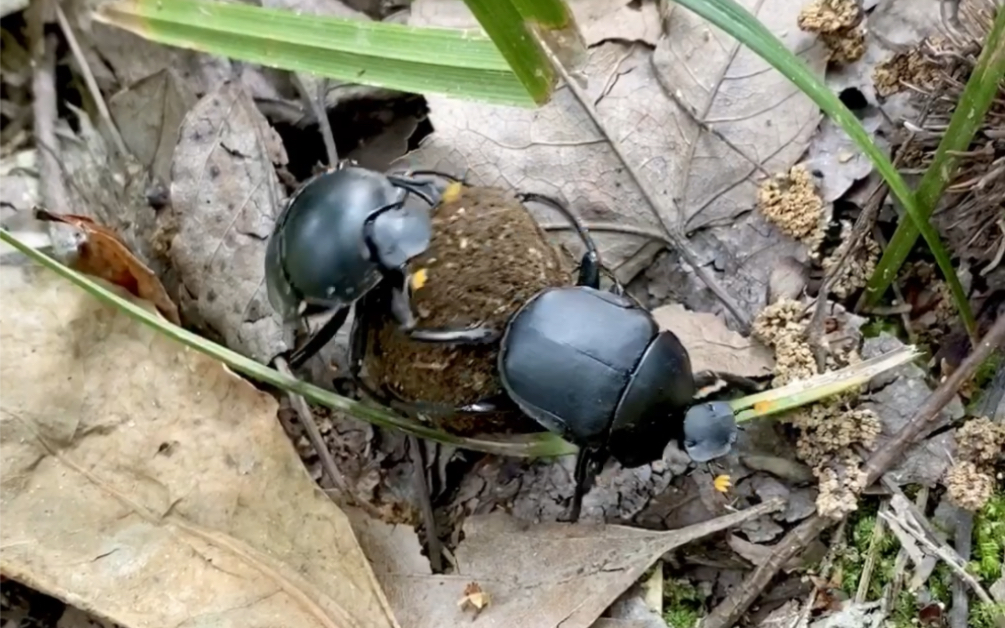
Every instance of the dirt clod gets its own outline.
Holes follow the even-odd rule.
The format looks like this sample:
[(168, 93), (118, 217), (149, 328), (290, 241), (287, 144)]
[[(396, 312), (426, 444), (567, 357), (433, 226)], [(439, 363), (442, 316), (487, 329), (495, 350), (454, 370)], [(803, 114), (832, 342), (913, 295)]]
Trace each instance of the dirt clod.
[(857, 26), (861, 19), (861, 10), (858, 3), (854, 0), (819, 0), (803, 7), (797, 19), (798, 27), (805, 31), (825, 34), (841, 32)]
[(866, 475), (861, 469), (858, 457), (850, 453), (845, 457), (836, 459), (832, 465), (814, 469), (814, 474), (818, 477), (820, 491), (816, 501), (818, 513), (822, 516), (839, 520), (858, 509), (858, 496), (865, 487)]
[[(527, 209), (509, 193), (494, 188), (465, 187), (456, 199), (444, 201), (433, 216), (433, 236), (428, 252), (413, 261), (412, 270), (426, 269), (426, 283), (412, 295), (413, 306), (422, 327), (466, 327), (484, 323), (501, 329), (521, 305), (543, 288), (568, 284), (569, 280), (558, 254)], [(375, 320), (364, 365), (372, 380), (384, 384), (405, 400), (452, 404), (468, 404), (503, 393), (496, 374), (497, 346), (451, 347), (409, 341), (389, 318)], [(523, 417), (504, 412), (504, 416), (475, 416), (444, 422), (443, 427), (459, 433), (492, 431), (523, 422)]]
[(793, 381), (810, 377), (817, 374), (816, 364), (811, 347), (806, 339), (806, 323), (802, 321), (803, 315), (803, 307), (799, 302), (789, 299), (782, 299), (764, 308), (755, 319), (752, 330), (753, 335), (775, 351), (775, 374), (772, 385), (776, 387), (784, 385)]
[(765, 217), (777, 225), (782, 232), (805, 243), (812, 254), (819, 246), (824, 236), (823, 221), (823, 202), (816, 189), (812, 176), (803, 165), (795, 165), (788, 173), (777, 175), (764, 181), (758, 191), (758, 205)]
[(984, 506), (994, 493), (995, 482), (994, 477), (987, 473), (980, 471), (974, 463), (969, 461), (961, 461), (949, 468), (946, 477), (945, 483), (950, 501), (959, 507), (972, 512), (976, 512)]
[(985, 417), (970, 420), (960, 427), (956, 434), (959, 455), (962, 460), (969, 461), (979, 466), (992, 465), (1005, 452), (1005, 426), (1000, 425)]
[(798, 27), (804, 31), (818, 33), (830, 52), (830, 61), (839, 64), (854, 62), (862, 57), (865, 51), (865, 32), (858, 26), (861, 21), (862, 13), (859, 3), (854, 0), (820, 0), (803, 7), (797, 19)]

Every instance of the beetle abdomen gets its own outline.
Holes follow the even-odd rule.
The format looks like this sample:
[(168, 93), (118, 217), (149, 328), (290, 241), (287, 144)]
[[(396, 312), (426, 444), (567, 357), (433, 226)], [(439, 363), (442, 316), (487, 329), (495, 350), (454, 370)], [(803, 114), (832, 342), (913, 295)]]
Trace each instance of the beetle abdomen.
[(499, 373), (507, 391), (526, 413), (543, 425), (580, 444), (600, 444), (605, 441), (620, 400), (638, 361), (657, 332), (656, 325), (649, 315), (622, 297), (585, 287), (548, 288), (522, 307), (511, 319), (502, 342), (499, 361)]

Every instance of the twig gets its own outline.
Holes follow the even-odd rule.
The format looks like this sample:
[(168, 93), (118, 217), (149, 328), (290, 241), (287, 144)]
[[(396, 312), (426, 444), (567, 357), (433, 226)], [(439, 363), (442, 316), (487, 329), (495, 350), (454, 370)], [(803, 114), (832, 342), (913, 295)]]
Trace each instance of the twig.
[[(581, 221), (583, 226), (590, 231), (601, 232), (618, 233), (641, 236), (649, 238), (667, 245), (672, 244), (669, 239), (662, 231), (650, 228), (633, 225), (622, 225), (614, 223), (605, 223), (599, 222)], [(566, 223), (546, 223), (541, 226), (546, 231), (564, 231), (573, 230), (574, 227)]]
[(329, 120), (325, 106), (325, 96), (327, 89), (327, 80), (322, 78), (316, 78), (317, 87), (313, 94), (299, 73), (292, 73), (294, 82), (302, 97), (317, 119), (325, 147), (329, 166), (334, 167), (338, 162), (338, 154)]
[[(304, 428), (312, 445), (319, 456), (323, 472), (327, 475), (333, 486), (337, 488), (347, 501), (359, 507), (372, 516), (379, 518), (379, 514), (373, 505), (357, 499), (343, 476), (340, 472), (313, 416), (310, 406), (302, 395), (296, 393), (288, 392), (291, 406), (297, 414), (299, 421)], [(281, 373), (287, 376), (293, 376), (288, 364), (284, 358), (278, 357), (275, 361), (275, 367)]]
[(56, 18), (84, 79), (85, 83), (102, 119), (105, 123), (120, 155), (129, 155), (128, 151), (118, 128), (111, 116), (109, 110), (80, 45), (60, 4), (56, 1), (55, 6)]
[(891, 439), (873, 453), (867, 462), (864, 469), (868, 476), (868, 483), (873, 483), (891, 466), (938, 417), (940, 412), (954, 397), (959, 389), (973, 374), (989, 355), (1005, 341), (1005, 316), (996, 321), (971, 353), (949, 377), (945, 379), (935, 391), (931, 393), (909, 422), (902, 427)]
[(426, 467), (422, 440), (409, 434), (408, 440), (412, 463), (414, 470), (413, 481), (425, 528), (430, 566), (434, 573), (442, 573), (442, 546), (440, 542), (434, 513), (431, 502), (431, 495), (426, 478)]
[[(952, 588), (952, 605), (949, 614), (949, 621), (951, 628), (967, 628), (969, 611), (969, 600), (966, 589), (966, 583), (959, 577), (953, 579)], [(961, 508), (956, 508), (957, 514), (956, 518), (954, 543), (956, 551), (963, 561), (968, 561), (970, 557), (973, 531), (973, 514)]]
[[(879, 553), (879, 549), (885, 534), (885, 525), (883, 519), (877, 519), (873, 529), (867, 554), (856, 592), (854, 600), (856, 604), (863, 604), (867, 599), (872, 576)], [(889, 506), (885, 503), (880, 508), (881, 511)]]
[(922, 545), (937, 556), (962, 580), (968, 584), (982, 602), (989, 605), (994, 604), (994, 600), (974, 577), (966, 571), (965, 567), (959, 561), (959, 557), (952, 549), (945, 545), (937, 545), (928, 539), (915, 520), (910, 521), (891, 513), (885, 512), (880, 514), (889, 524), (898, 526)]
[[(841, 521), (834, 535), (835, 540), (821, 563), (821, 567), (817, 576), (825, 581), (829, 580), (836, 556), (845, 550), (847, 544), (845, 535), (847, 519)], [(793, 626), (800, 628), (809, 624), (809, 620), (816, 598), (822, 588), (814, 580), (814, 585), (804, 604), (799, 617)]]
[(54, 34), (46, 35), (44, 31), (46, 18), (52, 6), (49, 1), (39, 0), (30, 5), (27, 17), (30, 49), (33, 67), (32, 89), (33, 93), (34, 135), (36, 146), (45, 146), (51, 149), (38, 151), (40, 189), (44, 205), (52, 211), (59, 213), (69, 213), (71, 205), (63, 179), (59, 156), (55, 151), (59, 149), (55, 128), (57, 117), (57, 102), (55, 82), (56, 53), (58, 42)]
[[(751, 322), (734, 298), (722, 287), (702, 264), (696, 253), (692, 250), (686, 237), (678, 226), (671, 225), (664, 215), (669, 213), (659, 200), (659, 196), (645, 177), (630, 159), (621, 143), (608, 130), (588, 96), (566, 69), (545, 40), (538, 34), (537, 39), (556, 71), (597, 128), (605, 137), (614, 152), (623, 164), (627, 172), (635, 182), (645, 198), (652, 213), (656, 217), (666, 234), (667, 239), (698, 276), (719, 300), (723, 303), (745, 330), (749, 328)], [(680, 210), (671, 198), (675, 215), (680, 216)]]
[[(866, 486), (873, 484), (899, 458), (951, 400), (964, 382), (968, 380), (993, 350), (1005, 340), (1005, 317), (1001, 317), (992, 327), (970, 355), (961, 364), (936, 390), (931, 393), (909, 422), (869, 458), (864, 467), (867, 477)], [(735, 624), (770, 583), (783, 565), (797, 554), (835, 521), (815, 514), (790, 532), (776, 545), (772, 554), (759, 566), (721, 603), (702, 621), (702, 628), (726, 628)]]

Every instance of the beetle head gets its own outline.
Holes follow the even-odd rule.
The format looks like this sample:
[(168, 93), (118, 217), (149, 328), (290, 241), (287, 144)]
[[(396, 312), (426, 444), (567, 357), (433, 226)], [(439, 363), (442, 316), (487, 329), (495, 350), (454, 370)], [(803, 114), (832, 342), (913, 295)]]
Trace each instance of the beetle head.
[(686, 413), (683, 428), (683, 449), (694, 462), (707, 462), (728, 454), (736, 440), (738, 431), (735, 415), (729, 404), (721, 401), (702, 403), (691, 407)]
[(388, 269), (402, 268), (409, 260), (426, 251), (429, 245), (432, 233), (431, 219), (427, 208), (406, 203), (403, 207), (382, 212), (374, 218), (372, 230), (370, 234), (372, 249), (376, 255), (376, 262)]

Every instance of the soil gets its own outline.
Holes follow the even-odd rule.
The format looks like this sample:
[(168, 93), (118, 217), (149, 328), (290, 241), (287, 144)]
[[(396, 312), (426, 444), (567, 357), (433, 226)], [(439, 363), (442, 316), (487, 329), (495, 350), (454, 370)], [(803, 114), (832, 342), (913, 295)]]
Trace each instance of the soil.
[[(433, 237), (428, 251), (412, 262), (411, 271), (426, 270), (426, 282), (412, 294), (412, 305), (422, 327), (464, 327), (485, 323), (501, 329), (520, 306), (543, 288), (569, 284), (571, 279), (562, 258), (527, 209), (514, 196), (499, 189), (482, 187), (463, 187), (457, 196), (440, 203), (433, 218)], [(364, 365), (371, 381), (383, 383), (403, 399), (456, 405), (476, 402), (503, 393), (496, 372), (498, 345), (474, 347), (439, 346), (411, 341), (400, 332), (390, 317), (375, 318)], [(445, 418), (439, 421), (442, 428), (461, 434), (485, 432), (541, 430), (516, 410), (484, 415)]]

